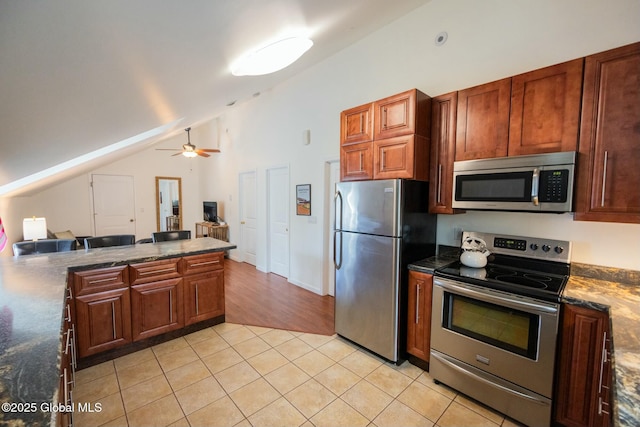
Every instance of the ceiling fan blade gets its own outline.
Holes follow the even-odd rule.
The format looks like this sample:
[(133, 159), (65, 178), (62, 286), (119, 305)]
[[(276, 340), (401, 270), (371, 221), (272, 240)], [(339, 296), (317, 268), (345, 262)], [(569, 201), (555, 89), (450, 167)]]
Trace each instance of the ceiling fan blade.
[(161, 151), (182, 151), (182, 149), (169, 149), (161, 148), (157, 148), (154, 150)]
[(182, 155), (182, 151), (179, 152), (171, 155), (173, 156), (177, 156)]
[(198, 150), (195, 150), (197, 154), (198, 155), (202, 157), (210, 157), (210, 155), (206, 153), (202, 150), (196, 149)]
[(215, 153), (219, 153), (220, 151), (220, 149), (198, 149), (199, 151)]

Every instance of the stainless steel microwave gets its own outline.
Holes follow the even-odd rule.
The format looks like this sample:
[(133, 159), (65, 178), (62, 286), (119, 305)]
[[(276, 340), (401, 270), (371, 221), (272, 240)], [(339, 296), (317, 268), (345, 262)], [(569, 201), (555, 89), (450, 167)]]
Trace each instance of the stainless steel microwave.
[(464, 209), (545, 212), (571, 212), (573, 207), (574, 174), (576, 158), (576, 151), (540, 154), (454, 162), (454, 175), (452, 208)]

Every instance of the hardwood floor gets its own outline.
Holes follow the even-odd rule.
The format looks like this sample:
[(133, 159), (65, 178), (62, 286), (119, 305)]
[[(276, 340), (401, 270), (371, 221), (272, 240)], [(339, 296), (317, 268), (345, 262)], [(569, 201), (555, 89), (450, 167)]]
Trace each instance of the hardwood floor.
[(330, 296), (321, 296), (287, 282), (286, 278), (270, 273), (264, 273), (259, 271), (252, 265), (225, 259), (225, 299), (226, 321), (232, 323), (259, 326), (328, 335), (333, 335), (335, 331), (334, 322), (334, 298)]

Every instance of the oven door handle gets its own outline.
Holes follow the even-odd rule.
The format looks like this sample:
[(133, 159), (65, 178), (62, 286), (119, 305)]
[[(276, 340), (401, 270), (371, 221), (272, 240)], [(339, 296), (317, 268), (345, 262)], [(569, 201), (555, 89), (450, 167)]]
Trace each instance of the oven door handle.
[(470, 297), (479, 300), (506, 306), (516, 309), (534, 311), (549, 315), (556, 315), (558, 312), (558, 307), (555, 305), (546, 305), (533, 302), (523, 301), (517, 301), (511, 298), (501, 296), (492, 292), (475, 290), (465, 286), (461, 286), (452, 281), (441, 278), (437, 278), (434, 281), (434, 286), (438, 286), (444, 289), (461, 295)]
[(431, 351), (429, 355), (447, 366), (479, 381), (487, 385), (517, 396), (518, 397), (529, 400), (540, 405), (549, 406), (549, 403), (533, 395), (527, 394), (492, 381), (459, 365), (452, 358), (438, 352)]

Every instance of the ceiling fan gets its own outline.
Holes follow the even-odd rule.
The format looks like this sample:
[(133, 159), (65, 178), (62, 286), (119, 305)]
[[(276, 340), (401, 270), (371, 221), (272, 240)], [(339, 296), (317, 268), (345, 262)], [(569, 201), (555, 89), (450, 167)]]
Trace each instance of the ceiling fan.
[(182, 149), (167, 149), (159, 148), (155, 150), (163, 151), (181, 151), (172, 156), (182, 155), (186, 157), (194, 157), (198, 156), (205, 157), (210, 157), (209, 153), (218, 153), (221, 151), (218, 149), (198, 149), (195, 145), (191, 144), (190, 139), (190, 133), (191, 127), (185, 129), (188, 136), (188, 140), (187, 144), (183, 144)]

